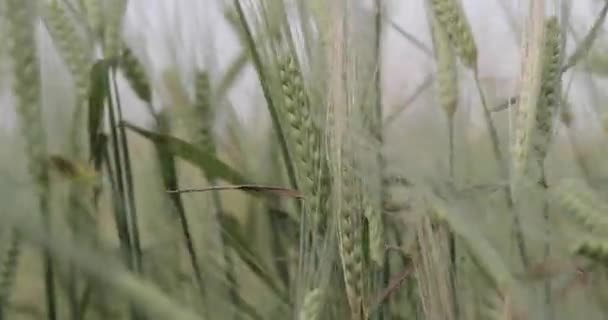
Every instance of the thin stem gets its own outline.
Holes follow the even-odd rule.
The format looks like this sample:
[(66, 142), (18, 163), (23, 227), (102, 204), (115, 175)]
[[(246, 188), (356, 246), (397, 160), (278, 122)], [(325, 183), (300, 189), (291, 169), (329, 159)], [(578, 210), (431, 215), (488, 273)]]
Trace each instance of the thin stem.
[[(220, 244), (224, 261), (226, 265), (225, 276), (229, 286), (228, 291), (229, 296), (233, 304), (242, 306), (246, 304), (241, 298), (238, 292), (238, 285), (236, 279), (233, 260), (227, 242), (228, 241), (226, 232), (220, 231)], [(213, 201), (216, 221), (222, 225), (225, 218), (222, 203), (218, 192), (213, 190), (211, 196)], [(236, 312), (233, 317), (233, 319), (241, 319), (240, 315)], [(213, 187), (216, 182), (211, 179), (210, 183)]]
[[(384, 144), (383, 119), (383, 107), (382, 100), (383, 96), (382, 85), (382, 51), (383, 29), (383, 5), (382, 0), (375, 0), (375, 7), (376, 12), (375, 21), (375, 53), (376, 61), (375, 86), (376, 102), (375, 100), (376, 113), (373, 125), (373, 134), (377, 140), (377, 149), (378, 175), (377, 180), (380, 188), (379, 192), (380, 206), (382, 206), (383, 199), (387, 198), (387, 189), (383, 181), (384, 174), (386, 165), (386, 161), (382, 152)], [(380, 283), (387, 287), (389, 279), (383, 273), (391, 272), (387, 264), (384, 269), (376, 272), (374, 279), (376, 283)], [(380, 320), (392, 318), (388, 302), (380, 308), (377, 319)], [(381, 218), (381, 223), (386, 226), (383, 214)]]
[(115, 215), (118, 235), (120, 240), (121, 246), (126, 264), (130, 270), (134, 270), (134, 267), (132, 257), (132, 250), (131, 237), (129, 231), (127, 214), (124, 196), (125, 190), (123, 179), (123, 170), (120, 157), (119, 140), (117, 129), (116, 117), (113, 103), (110, 95), (108, 98), (108, 108), (110, 125), (112, 152), (115, 174), (115, 188), (113, 193), (114, 199), (115, 211)]
[[(538, 183), (541, 188), (543, 192), (543, 207), (542, 212), (545, 223), (546, 228), (545, 235), (546, 236), (544, 250), (544, 261), (547, 261), (550, 255), (551, 248), (550, 244), (551, 234), (551, 230), (549, 209), (549, 205), (544, 195), (546, 195), (548, 190), (548, 185), (546, 179), (544, 162), (543, 161), (539, 164), (540, 170), (540, 178)], [(552, 289), (551, 282), (551, 278), (548, 276), (544, 283), (544, 290), (546, 309), (545, 319), (555, 319), (554, 314), (555, 310), (553, 304)]]
[[(142, 269), (142, 256), (137, 215), (134, 192), (134, 188), (131, 165), (130, 154), (128, 147), (128, 142), (124, 126), (118, 128), (121, 141), (120, 140), (125, 170), (126, 193), (126, 197), (128, 201), (129, 211), (128, 219), (130, 220), (130, 233), (132, 237), (132, 243), (135, 256), (134, 257), (134, 267), (137, 272), (141, 273)], [(123, 119), (121, 102), (116, 79), (116, 69), (112, 67), (112, 82), (113, 90), (115, 95), (118, 120), (119, 124)]]
[[(56, 294), (54, 278), (54, 268), (51, 253), (48, 249), (44, 249), (44, 262), (45, 270), (44, 274), (47, 311), (48, 320), (53, 320), (57, 319), (56, 300)], [(46, 191), (41, 194), (40, 201), (40, 207), (43, 214), (43, 218), (46, 229), (49, 234), (51, 233), (49, 200), (48, 195), (48, 181), (45, 187)]]
[(447, 121), (448, 127), (448, 133), (449, 155), (448, 159), (449, 163), (449, 172), (450, 178), (454, 183), (455, 175), (455, 158), (454, 133), (455, 135), (454, 128), (454, 120), (453, 116), (450, 116)]
[[(507, 166), (500, 150), (498, 135), (486, 102), (486, 98), (482, 89), (478, 74), (478, 69), (476, 67), (474, 73), (475, 82), (479, 93), (483, 109), (484, 118), (489, 131), (493, 149), (494, 156), (501, 172), (501, 177), (504, 177), (507, 173)], [(520, 220), (519, 215), (516, 209), (511, 189), (509, 187), (504, 190), (504, 195), (509, 211), (513, 213), (514, 234), (523, 266), (527, 268), (529, 264), (529, 260), (526, 247)]]
[(416, 87), (412, 96), (406, 99), (402, 106), (395, 110), (390, 114), (384, 118), (383, 122), (384, 122), (383, 126), (385, 129), (396, 120), (399, 115), (409, 106), (431, 85), (434, 80), (434, 76), (432, 74), (428, 74), (422, 83)]
[[(459, 313), (459, 308), (457, 290), (457, 281), (456, 277), (457, 273), (457, 262), (456, 241), (454, 233), (448, 230), (448, 238), (450, 265), (450, 286), (452, 293), (453, 305), (455, 318), (458, 319)], [(454, 159), (455, 161), (454, 136), (454, 119), (453, 115), (449, 115), (447, 120), (448, 128), (448, 139), (449, 149), (448, 147), (449, 174), (451, 182), (455, 183), (455, 166)]]
[(420, 40), (410, 33), (401, 27), (395, 22), (389, 18), (386, 18), (389, 20), (391, 27), (407, 40), (412, 43), (415, 47), (428, 56), (433, 56), (433, 51), (425, 44)]

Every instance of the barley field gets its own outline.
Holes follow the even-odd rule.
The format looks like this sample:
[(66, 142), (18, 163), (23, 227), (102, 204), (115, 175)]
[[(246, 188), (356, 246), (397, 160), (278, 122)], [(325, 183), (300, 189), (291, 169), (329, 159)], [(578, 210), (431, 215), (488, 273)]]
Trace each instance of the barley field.
[(446, 320), (608, 319), (608, 198), (608, 112), (607, 0), (163, 0), (0, 0), (0, 263), (0, 319), (114, 319), (151, 320), (155, 319)]

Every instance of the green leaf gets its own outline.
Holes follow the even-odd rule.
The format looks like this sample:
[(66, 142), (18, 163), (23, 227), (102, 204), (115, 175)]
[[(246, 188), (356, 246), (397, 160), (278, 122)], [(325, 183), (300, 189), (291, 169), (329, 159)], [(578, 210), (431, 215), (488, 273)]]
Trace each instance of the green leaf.
[(103, 122), (103, 117), (106, 100), (109, 96), (109, 83), (108, 78), (109, 64), (104, 60), (99, 60), (92, 66), (90, 74), (91, 85), (89, 93), (89, 111), (88, 113), (89, 117), (88, 121), (89, 141), (92, 152), (92, 160), (97, 163), (103, 155), (103, 148), (100, 148), (100, 144), (104, 144), (103, 134), (101, 133), (101, 129)]
[(249, 182), (236, 171), (213, 155), (212, 153), (206, 152), (195, 146), (178, 138), (158, 133), (152, 132), (124, 121), (120, 124), (157, 144), (161, 145), (172, 154), (198, 167), (207, 175), (210, 180), (217, 178), (222, 179), (233, 184), (249, 184)]

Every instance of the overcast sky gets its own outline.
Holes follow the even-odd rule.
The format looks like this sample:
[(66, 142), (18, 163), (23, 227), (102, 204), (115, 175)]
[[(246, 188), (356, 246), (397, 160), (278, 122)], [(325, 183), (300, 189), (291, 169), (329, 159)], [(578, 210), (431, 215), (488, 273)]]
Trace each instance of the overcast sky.
[[(170, 54), (177, 53), (181, 70), (186, 76), (193, 71), (189, 66), (195, 65), (211, 68), (212, 72), (221, 72), (239, 50), (239, 45), (229, 27), (223, 20), (218, 1), (212, 0), (129, 0), (125, 24), (125, 37), (136, 49), (138, 56), (147, 57), (154, 80), (159, 81), (160, 72), (173, 63)], [(528, 0), (462, 0), (473, 29), (479, 48), (480, 74), (489, 93), (497, 91), (502, 98), (514, 93), (514, 81), (519, 67), (517, 41), (499, 1), (517, 17)], [(428, 56), (413, 46), (387, 25), (384, 46), (384, 67), (385, 101), (388, 107), (394, 106), (405, 100), (433, 69), (433, 65)], [(401, 27), (430, 45), (427, 23), (424, 19), (424, 0), (385, 0), (392, 20)], [(574, 28), (581, 34), (588, 29), (600, 8), (602, 0), (572, 0), (572, 20)], [(251, 111), (248, 102), (253, 97), (259, 97), (256, 80), (251, 71), (230, 94), (234, 104), (246, 115)], [(209, 51), (207, 37), (213, 37), (217, 60), (212, 66), (204, 66), (205, 62), (200, 53)], [(11, 120), (9, 101), (5, 96), (0, 98), (4, 125)], [(127, 116), (137, 118), (144, 114), (141, 108), (129, 108)], [(463, 100), (470, 101), (476, 99), (471, 88), (464, 88)], [(549, 12), (554, 10), (553, 1), (547, 0)], [(587, 96), (587, 92), (581, 92), (580, 96)], [(580, 91), (577, 84), (574, 91)], [(583, 104), (589, 103), (581, 99)]]

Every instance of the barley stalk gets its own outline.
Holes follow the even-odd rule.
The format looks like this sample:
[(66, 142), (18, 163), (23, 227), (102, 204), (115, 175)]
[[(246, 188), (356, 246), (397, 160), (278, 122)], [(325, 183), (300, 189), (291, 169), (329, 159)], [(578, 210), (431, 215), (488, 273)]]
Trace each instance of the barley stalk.
[[(214, 121), (213, 98), (209, 76), (208, 72), (197, 72), (195, 80), (195, 118), (199, 124), (192, 127), (197, 131), (195, 134), (195, 142), (202, 148), (212, 153), (216, 153), (216, 147), (212, 133), (212, 126)], [(222, 232), (220, 235), (221, 249), (224, 261), (226, 265), (224, 273), (229, 285), (228, 290), (231, 301), (235, 305), (244, 304), (238, 302), (241, 301), (238, 291), (238, 286), (234, 269), (234, 263), (227, 244), (228, 240), (226, 233)], [(214, 207), (216, 221), (220, 223), (226, 219), (221, 199), (219, 193), (214, 190), (211, 194)], [(211, 186), (215, 186), (217, 182), (213, 179), (206, 177)], [(238, 315), (234, 314), (235, 319), (238, 319)]]
[(543, 60), (544, 29), (544, 25), (542, 17), (544, 16), (544, 0), (532, 2), (530, 6), (530, 12), (525, 40), (522, 51), (521, 87), (519, 97), (519, 106), (516, 113), (514, 140), (511, 152), (511, 189), (514, 201), (517, 203), (519, 196), (519, 192), (520, 184), (527, 173), (527, 168), (532, 137), (536, 123), (537, 104), (541, 88)]
[[(544, 161), (551, 143), (554, 132), (553, 125), (555, 121), (555, 116), (561, 96), (561, 74), (560, 70), (561, 60), (561, 32), (558, 21), (556, 17), (550, 17), (545, 23), (545, 32), (543, 52), (542, 75), (536, 115), (536, 122), (535, 131), (532, 138), (532, 144), (533, 158), (537, 161), (540, 172), (539, 184), (546, 192), (547, 186)], [(549, 205), (547, 201), (543, 201), (543, 216), (546, 226), (546, 237), (544, 259), (548, 258), (550, 254), (551, 227), (549, 213)], [(545, 281), (545, 297), (547, 308), (546, 308), (548, 320), (553, 318), (554, 307), (552, 301), (551, 282), (549, 279)]]
[[(439, 91), (439, 103), (447, 116), (448, 130), (448, 157), (449, 175), (452, 182), (455, 178), (454, 121), (454, 115), (456, 111), (458, 103), (458, 80), (456, 56), (447, 31), (444, 26), (438, 20), (432, 12), (429, 16), (432, 39), (435, 50), (435, 58), (437, 66), (437, 83)], [(448, 235), (450, 262), (451, 266), (450, 281), (455, 314), (457, 314), (458, 306), (455, 275), (457, 274), (456, 259), (456, 245), (454, 235), (450, 233)]]

